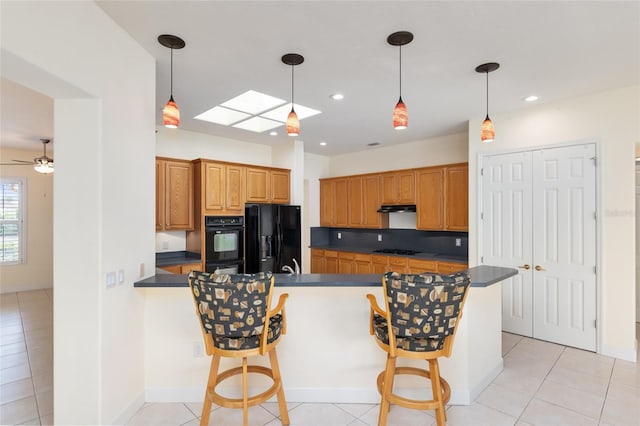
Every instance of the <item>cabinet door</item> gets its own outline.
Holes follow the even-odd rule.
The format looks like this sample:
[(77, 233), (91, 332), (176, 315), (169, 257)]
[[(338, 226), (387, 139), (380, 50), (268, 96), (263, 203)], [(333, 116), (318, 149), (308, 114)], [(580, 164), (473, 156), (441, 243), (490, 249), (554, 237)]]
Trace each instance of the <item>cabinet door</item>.
[(244, 187), (245, 173), (244, 167), (231, 165), (226, 165), (225, 180), (225, 191), (224, 193), (226, 197), (224, 209), (230, 213), (236, 213), (240, 214), (243, 213), (245, 189)]
[(415, 172), (413, 170), (398, 172), (396, 180), (397, 184), (397, 193), (398, 198), (397, 200), (399, 204), (414, 204), (416, 201), (415, 178)]
[(467, 269), (469, 265), (462, 263), (450, 262), (438, 261), (438, 273), (443, 274), (450, 274)]
[[(386, 227), (382, 225), (381, 214), (377, 212), (381, 204), (379, 199), (380, 195), (379, 186), (379, 175), (372, 175), (362, 177), (362, 184), (363, 194), (362, 199), (363, 203), (362, 222), (363, 226), (367, 228), (377, 228)], [(388, 215), (384, 217), (388, 219)]]
[(330, 274), (337, 274), (339, 269), (338, 264), (338, 254), (336, 251), (326, 250), (324, 251), (325, 265), (325, 273)]
[(176, 274), (181, 274), (181, 265), (171, 265), (167, 266), (162, 266), (158, 267), (158, 268), (171, 273)]
[(226, 189), (225, 180), (225, 166), (222, 164), (205, 162), (202, 166), (204, 170), (204, 180), (203, 209), (209, 213), (213, 213), (214, 214), (222, 212), (225, 208)]
[(320, 180), (320, 225), (326, 227), (336, 226), (334, 217), (335, 209), (335, 180)]
[(270, 178), (270, 174), (268, 170), (248, 167), (246, 170), (246, 202), (261, 202), (265, 203), (269, 201)]
[(273, 170), (269, 173), (271, 173), (271, 202), (275, 203), (288, 204), (290, 201), (290, 171)]
[(410, 271), (408, 267), (408, 259), (401, 257), (389, 256), (389, 270), (400, 273), (409, 273)]
[(462, 166), (447, 167), (446, 172), (445, 187), (445, 213), (446, 211), (445, 225), (446, 229), (456, 231), (468, 231), (468, 165), (460, 165)]
[(341, 179), (336, 179), (334, 183), (335, 185), (335, 191), (334, 226), (339, 227), (348, 227), (348, 192), (347, 179)]
[(375, 255), (371, 255), (371, 273), (376, 274), (383, 274), (389, 271), (388, 256)]
[(363, 223), (362, 219), (363, 213), (363, 200), (362, 177), (353, 177), (348, 179), (348, 225), (351, 227), (362, 227)]
[(188, 274), (192, 271), (203, 271), (202, 264), (203, 263), (192, 263), (188, 264), (184, 264), (180, 265), (180, 273), (183, 274)]
[(419, 274), (425, 272), (430, 272), (434, 273), (438, 272), (438, 266), (437, 261), (420, 259), (408, 259), (408, 266), (412, 274)]
[(371, 256), (363, 254), (356, 254), (354, 261), (354, 273), (359, 274), (371, 274)]
[(436, 230), (440, 230), (444, 229), (443, 199), (444, 171), (440, 166), (435, 168), (421, 169), (416, 172), (417, 189), (417, 229)]
[(311, 249), (311, 273), (325, 273), (325, 266), (324, 268), (325, 263), (324, 250), (315, 249)]
[(355, 255), (354, 253), (346, 252), (339, 252), (338, 257), (338, 273), (343, 274), (351, 274), (355, 273), (355, 262), (354, 264)]
[(165, 164), (165, 230), (191, 230), (194, 228), (193, 199), (193, 165), (189, 162), (182, 162), (166, 161)]
[(164, 161), (160, 160), (156, 160), (156, 220), (156, 231), (164, 229), (165, 201), (165, 174)]
[(388, 205), (397, 203), (398, 197), (397, 191), (398, 187), (396, 182), (397, 174), (393, 172), (389, 173), (384, 173), (380, 175), (380, 190), (381, 204)]

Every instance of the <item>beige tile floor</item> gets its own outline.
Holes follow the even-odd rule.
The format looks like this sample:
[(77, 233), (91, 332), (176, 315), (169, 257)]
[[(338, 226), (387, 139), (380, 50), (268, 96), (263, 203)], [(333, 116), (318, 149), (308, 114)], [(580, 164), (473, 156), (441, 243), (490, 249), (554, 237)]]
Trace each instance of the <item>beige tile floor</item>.
[[(573, 425), (640, 426), (640, 364), (623, 361), (584, 351), (510, 334), (503, 333), (504, 370), (470, 406), (451, 406), (447, 408), (447, 424), (454, 426), (473, 425), (516, 425), (520, 426)], [(0, 424), (48, 425), (53, 422), (52, 337), (52, 292), (48, 290), (0, 294)], [(288, 402), (292, 426), (377, 425), (378, 404), (324, 404)], [(127, 425), (198, 425), (202, 403), (147, 403), (128, 421)], [(436, 420), (431, 412), (410, 410), (393, 406), (389, 414), (388, 426), (434, 425)], [(250, 409), (249, 418), (250, 425), (280, 426), (279, 411), (276, 403), (266, 403)], [(210, 425), (242, 425), (241, 411), (214, 407)], [(640, 323), (636, 334), (640, 337)]]

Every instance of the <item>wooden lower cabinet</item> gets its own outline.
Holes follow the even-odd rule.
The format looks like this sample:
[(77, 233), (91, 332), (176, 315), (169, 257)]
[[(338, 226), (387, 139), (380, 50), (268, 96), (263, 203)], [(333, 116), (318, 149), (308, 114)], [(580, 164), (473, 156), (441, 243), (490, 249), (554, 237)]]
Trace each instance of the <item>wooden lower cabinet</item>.
[(389, 266), (389, 256), (377, 255), (371, 255), (371, 273), (376, 274), (383, 274), (390, 271)]
[(196, 263), (180, 264), (175, 265), (159, 266), (158, 268), (174, 274), (187, 274), (193, 271), (203, 271), (202, 265), (201, 261)]
[(324, 250), (318, 249), (310, 249), (311, 259), (311, 273), (325, 273), (325, 263)]
[(411, 274), (417, 274), (425, 272), (438, 272), (438, 262), (433, 260), (413, 259), (408, 259), (408, 268)]
[(389, 256), (389, 271), (401, 273), (409, 273), (408, 262), (409, 259), (404, 257)]
[(467, 269), (469, 264), (463, 263), (439, 261), (438, 262), (438, 267), (437, 271), (441, 274), (450, 274)]
[(333, 250), (324, 250), (324, 269), (323, 273), (332, 274), (338, 273), (338, 252)]

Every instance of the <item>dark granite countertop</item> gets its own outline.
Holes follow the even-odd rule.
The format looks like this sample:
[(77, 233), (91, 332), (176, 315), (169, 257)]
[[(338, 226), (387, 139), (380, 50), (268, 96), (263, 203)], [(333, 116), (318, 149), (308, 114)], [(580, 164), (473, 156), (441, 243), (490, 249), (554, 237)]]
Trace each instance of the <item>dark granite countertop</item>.
[(330, 250), (350, 252), (379, 255), (400, 257), (412, 259), (445, 261), (450, 262), (467, 263), (468, 261), (467, 256), (456, 256), (437, 253), (419, 252), (414, 255), (400, 255), (375, 252), (375, 249), (371, 249), (360, 247), (341, 246), (337, 247), (333, 245), (314, 245), (309, 248), (315, 249)]
[[(349, 287), (381, 286), (381, 275), (373, 274), (302, 274), (298, 275), (286, 274), (274, 274), (276, 287), (334, 287), (338, 286)], [(519, 273), (516, 269), (484, 265), (480, 265), (466, 270), (470, 274), (472, 287), (487, 287)], [(187, 275), (175, 274), (159, 274), (134, 283), (135, 288), (188, 287)]]
[(156, 266), (168, 266), (181, 264), (194, 263), (200, 262), (201, 258), (200, 254), (187, 251), (174, 251), (172, 252), (164, 252), (156, 253)]

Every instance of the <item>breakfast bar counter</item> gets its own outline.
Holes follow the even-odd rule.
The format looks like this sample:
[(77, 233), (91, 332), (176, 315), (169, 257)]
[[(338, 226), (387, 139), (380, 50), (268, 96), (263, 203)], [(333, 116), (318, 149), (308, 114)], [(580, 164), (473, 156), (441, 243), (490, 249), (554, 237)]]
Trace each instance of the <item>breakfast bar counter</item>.
[[(367, 293), (375, 294), (379, 304), (383, 303), (381, 275), (309, 274), (294, 275), (275, 274), (274, 302), (281, 293), (290, 294), (286, 303), (287, 331), (277, 348), (287, 400), (291, 402), (376, 403), (380, 398), (376, 386), (376, 377), (384, 368), (386, 356), (369, 333), (369, 303), (366, 298)], [(203, 352), (202, 337), (186, 275), (159, 274), (134, 284), (144, 299), (145, 400), (149, 402), (202, 401), (210, 360)], [(443, 358), (440, 363), (442, 376), (450, 383), (452, 392), (450, 404), (470, 404), (502, 370), (501, 331), (501, 281), (518, 273), (515, 269), (481, 265), (468, 270), (472, 283), (456, 337), (451, 358)], [(412, 398), (423, 398), (430, 387), (427, 380), (403, 375), (396, 379), (396, 388), (400, 394)], [(238, 395), (241, 383), (231, 378), (220, 385), (220, 390), (229, 395)], [(257, 374), (250, 382), (258, 392), (266, 389), (270, 383)], [(221, 368), (236, 366), (237, 360), (223, 359)], [(423, 366), (418, 361), (404, 360), (402, 365)], [(268, 365), (268, 359), (259, 359), (259, 364)]]

